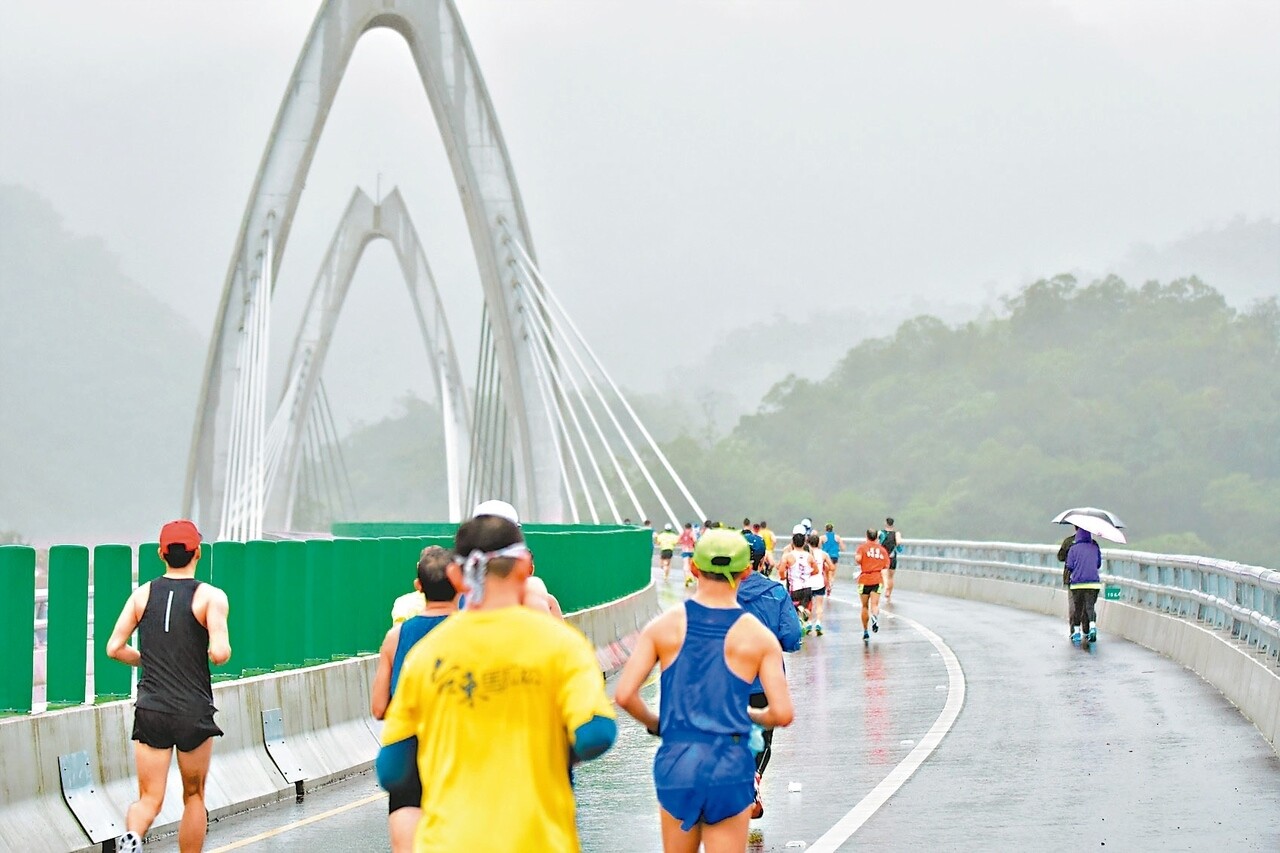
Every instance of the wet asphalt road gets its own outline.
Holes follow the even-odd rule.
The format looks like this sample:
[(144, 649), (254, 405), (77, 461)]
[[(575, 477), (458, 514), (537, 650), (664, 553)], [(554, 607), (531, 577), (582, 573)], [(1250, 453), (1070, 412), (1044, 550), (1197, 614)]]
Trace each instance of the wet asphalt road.
[[(971, 850), (1280, 850), (1280, 759), (1258, 732), (1213, 688), (1182, 667), (1138, 646), (1105, 638), (1088, 654), (1069, 644), (1061, 620), (990, 605), (901, 591), (893, 609), (937, 632), (958, 657), (964, 672), (966, 699), (955, 725), (916, 773), (841, 848)], [(798, 712), (794, 726), (778, 732), (765, 783), (765, 817), (753, 823), (764, 837), (752, 850), (783, 851), (791, 841), (811, 844), (891, 772), (936, 721), (947, 698), (948, 675), (939, 653), (921, 634), (901, 620), (885, 618), (881, 632), (864, 646), (856, 609), (837, 605), (825, 621), (828, 632), (788, 659), (788, 673)], [(386, 851), (386, 803), (368, 774), (308, 794), (306, 804), (283, 803), (211, 825), (206, 850), (291, 851), (308, 849)], [(613, 751), (576, 771), (580, 834), (585, 851), (660, 851), (657, 808), (650, 771), (657, 742), (626, 718)], [(177, 850), (172, 837), (147, 849)], [(801, 792), (788, 793), (790, 782), (800, 782)]]

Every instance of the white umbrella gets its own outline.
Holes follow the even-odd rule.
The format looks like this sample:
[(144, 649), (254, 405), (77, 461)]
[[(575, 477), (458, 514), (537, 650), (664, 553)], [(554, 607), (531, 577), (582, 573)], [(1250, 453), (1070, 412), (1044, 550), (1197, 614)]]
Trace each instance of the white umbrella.
[(1080, 513), (1073, 513), (1066, 516), (1061, 523), (1070, 523), (1095, 535), (1119, 543), (1127, 543), (1124, 533), (1106, 519)]
[(1090, 516), (1104, 520), (1116, 528), (1123, 528), (1127, 526), (1115, 514), (1105, 509), (1093, 507), (1078, 507), (1062, 511), (1052, 519), (1052, 523), (1067, 524), (1067, 516), (1074, 514)]

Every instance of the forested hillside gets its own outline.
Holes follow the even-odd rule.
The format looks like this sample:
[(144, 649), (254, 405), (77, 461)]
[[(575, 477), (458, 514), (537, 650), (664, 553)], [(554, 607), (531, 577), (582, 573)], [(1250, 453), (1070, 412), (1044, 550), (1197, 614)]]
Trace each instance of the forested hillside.
[(669, 442), (667, 450), (711, 513), (723, 518), (763, 514), (782, 523), (807, 515), (850, 534), (893, 514), (907, 536), (1051, 542), (1061, 531), (1046, 522), (1060, 509), (1085, 503), (1108, 507), (1125, 519), (1134, 547), (1209, 555), (1280, 567), (1280, 311), (1275, 297), (1238, 312), (1219, 293), (1194, 278), (1132, 288), (1114, 276), (1083, 287), (1069, 276), (1036, 282), (1006, 301), (1007, 317), (952, 327), (925, 315), (903, 324), (891, 338), (866, 341), (853, 348), (826, 379), (791, 377), (770, 390), (757, 414), (742, 419), (730, 435), (709, 445), (690, 436)]

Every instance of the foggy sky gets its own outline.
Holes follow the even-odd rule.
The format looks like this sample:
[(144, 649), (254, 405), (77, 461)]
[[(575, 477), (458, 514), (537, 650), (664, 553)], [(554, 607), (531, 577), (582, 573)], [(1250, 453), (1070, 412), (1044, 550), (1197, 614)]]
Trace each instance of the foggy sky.
[[(512, 157), (543, 271), (620, 381), (650, 388), (727, 332), (773, 314), (814, 317), (818, 334), (824, 309), (980, 302), (1033, 278), (1071, 269), (1102, 269), (1138, 243), (1162, 244), (1236, 216), (1280, 218), (1280, 3), (1225, 0), (912, 3), (668, 3), (458, 0)], [(0, 9), (0, 176), (47, 195), (75, 232), (101, 235), (133, 277), (209, 334), (240, 219), (288, 77), (318, 6), (318, 0), (4, 3)], [(480, 291), (462, 212), (433, 119), (404, 44), (388, 30), (365, 36), (348, 70), (315, 158), (280, 273), (274, 351), (282, 357), (303, 299), (352, 187), (401, 187), (449, 302), (451, 324), (471, 372)], [(433, 393), (391, 249), (374, 243), (361, 267), (326, 370), (341, 421), (372, 420), (401, 389)]]

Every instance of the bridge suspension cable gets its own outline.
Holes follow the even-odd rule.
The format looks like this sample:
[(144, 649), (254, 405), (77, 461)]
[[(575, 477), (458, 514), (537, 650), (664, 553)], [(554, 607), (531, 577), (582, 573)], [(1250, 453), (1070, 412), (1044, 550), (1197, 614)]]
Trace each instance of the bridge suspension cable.
[[(518, 273), (513, 283), (527, 300), (522, 313), (533, 322), (535, 361), (540, 372), (548, 374), (553, 391), (559, 390), (553, 408), (563, 407), (574, 412), (573, 400), (565, 391), (565, 377), (574, 389), (579, 402), (592, 421), (603, 448), (638, 514), (644, 518), (642, 506), (618, 460), (618, 455), (594, 416), (592, 404), (583, 393), (565, 354), (586, 381), (595, 402), (606, 414), (631, 461), (672, 523), (679, 525), (680, 519), (609, 401), (611, 395), (620, 403), (632, 427), (640, 433), (648, 447), (698, 518), (706, 517), (701, 508), (562, 304), (545, 280), (530, 253), (501, 219), (505, 245), (514, 250), (511, 267)], [(556, 432), (561, 441), (571, 446), (575, 441), (561, 416)], [(617, 521), (616, 505), (597, 467), (596, 472)], [(576, 432), (581, 445), (590, 451), (591, 444), (576, 418), (570, 418), (580, 427)], [(590, 495), (579, 465), (579, 485)], [(595, 379), (598, 374), (612, 395), (606, 394)], [(568, 483), (568, 471), (564, 469), (564, 480)]]

